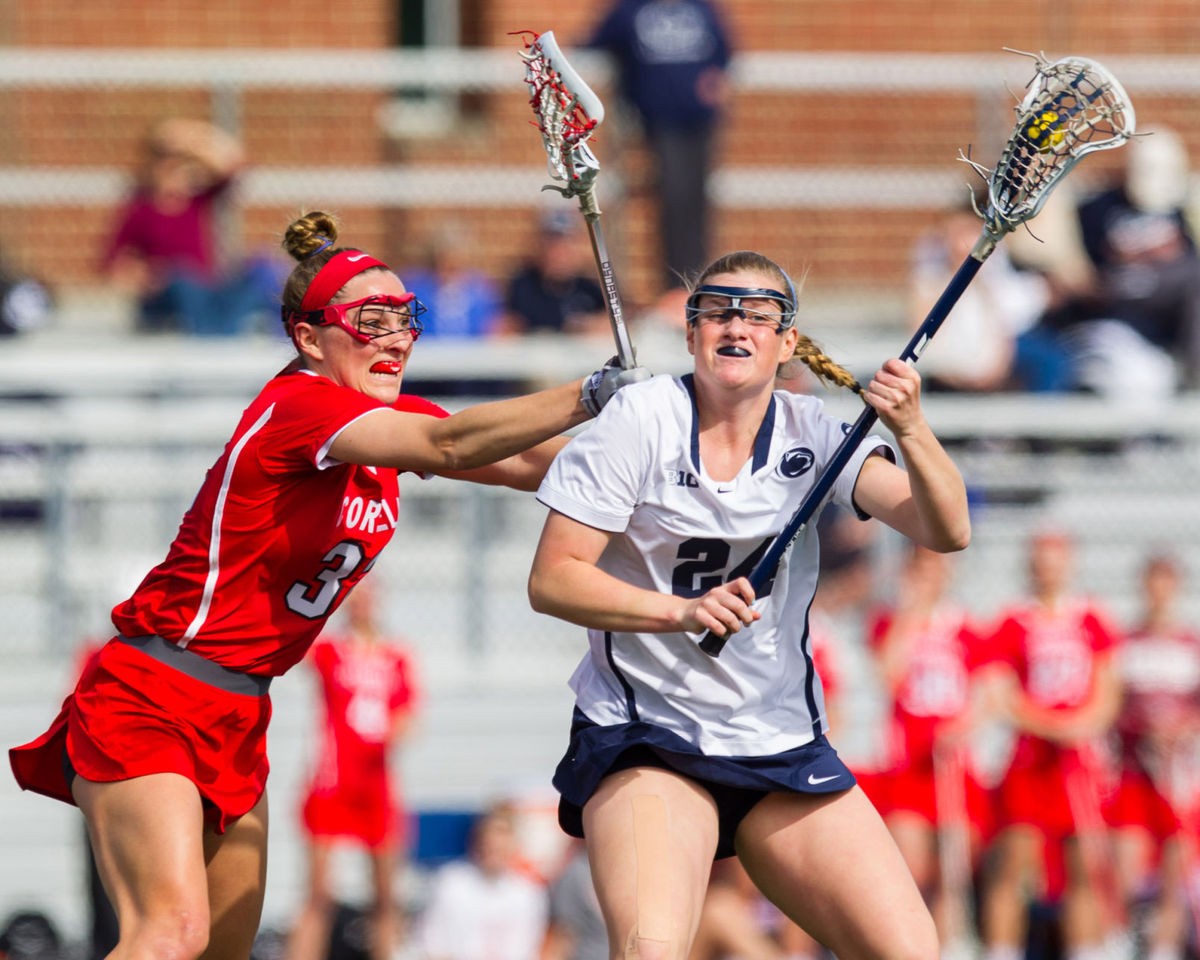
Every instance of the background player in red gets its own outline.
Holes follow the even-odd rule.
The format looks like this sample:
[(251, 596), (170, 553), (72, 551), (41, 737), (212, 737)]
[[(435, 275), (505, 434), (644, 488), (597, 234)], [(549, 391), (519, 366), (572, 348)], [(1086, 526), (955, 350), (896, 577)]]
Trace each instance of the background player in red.
[(350, 841), (368, 852), (374, 900), (371, 909), (371, 960), (392, 960), (399, 936), (392, 881), (397, 866), (396, 856), (406, 842), (406, 815), (389, 769), (389, 750), (407, 734), (417, 701), (409, 654), (380, 634), (374, 586), (366, 580), (345, 600), (345, 631), (318, 638), (307, 655), (319, 681), (324, 711), (320, 751), (302, 810), (303, 825), (309, 837), (309, 893), (293, 927), (289, 950), (290, 960), (321, 960), (327, 952), (336, 903), (330, 876), (331, 861), (337, 841)]
[(1121, 773), (1119, 788), (1104, 812), (1116, 835), (1117, 871), (1126, 903), (1147, 895), (1153, 899), (1143, 932), (1148, 960), (1179, 960), (1183, 955), (1188, 933), (1185, 870), (1195, 862), (1196, 815), (1200, 792), (1197, 765), (1200, 730), (1200, 631), (1181, 622), (1178, 603), (1183, 581), (1183, 568), (1174, 556), (1153, 553), (1146, 561), (1141, 574), (1143, 605), (1139, 620), (1127, 635), (1117, 661), (1124, 692), (1123, 708), (1117, 722), (1120, 747)]
[(267, 850), (266, 751), (270, 680), (300, 661), (330, 615), (371, 566), (396, 527), (400, 469), (535, 489), (569, 429), (587, 419), (630, 374), (609, 366), (591, 377), (527, 396), (477, 406), (448, 417), (436, 405), (400, 394), (401, 380), (419, 331), (420, 304), (386, 265), (360, 250), (338, 247), (336, 220), (316, 211), (290, 224), (283, 245), (298, 262), (282, 291), (283, 320), (298, 354), (253, 400), (186, 514), (166, 557), (112, 613), (118, 636), (104, 647), (47, 732), (9, 753), (20, 786), (78, 805), (88, 822), (101, 876), (118, 913), (121, 938), (114, 955), (133, 958), (247, 957), (262, 911)]
[(996, 665), (1008, 668), (988, 671), (996, 704), (1018, 735), (1009, 769), (1000, 782), (995, 799), (998, 833), (983, 898), (983, 929), (989, 960), (1015, 960), (1024, 953), (1030, 883), (1042, 880), (1047, 899), (1061, 898), (1061, 933), (1067, 960), (1082, 957), (1122, 932), (1120, 904), (1114, 901), (1106, 830), (1100, 816), (1100, 789), (1105, 776), (1097, 747), (1113, 723), (1119, 706), (1120, 690), (1113, 659), (1119, 637), (1105, 614), (1092, 602), (1070, 592), (1074, 543), (1062, 532), (1046, 532), (1031, 538), (1028, 557), (1031, 598), (1016, 604), (1004, 615), (988, 647)]
[(968, 736), (980, 704), (972, 688), (972, 676), (981, 662), (981, 636), (963, 607), (948, 598), (951, 569), (949, 556), (913, 545), (892, 606), (879, 612), (869, 626), (869, 641), (893, 708), (883, 768), (868, 779), (867, 792), (882, 814), (933, 913), (944, 952), (974, 937), (967, 910), (974, 859), (987, 835), (987, 795), (969, 769)]

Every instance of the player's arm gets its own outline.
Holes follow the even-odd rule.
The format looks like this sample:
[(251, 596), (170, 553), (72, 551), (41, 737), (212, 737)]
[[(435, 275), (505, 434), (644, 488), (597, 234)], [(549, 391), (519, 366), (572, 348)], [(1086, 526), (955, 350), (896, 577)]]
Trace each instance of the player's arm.
[(628, 632), (666, 633), (671, 632), (735, 631), (759, 617), (749, 606), (755, 597), (745, 577), (720, 586), (697, 598), (683, 598), (631, 585), (598, 568), (597, 563), (613, 535), (551, 510), (539, 541), (527, 587), (533, 610), (590, 628)]
[(970, 522), (965, 484), (958, 469), (935, 436), (924, 417), (919, 402), (919, 376), (914, 368), (897, 360), (888, 360), (869, 383), (865, 398), (893, 434), (905, 466), (904, 470), (880, 456), (867, 457), (855, 482), (854, 499), (859, 508), (923, 546), (941, 553), (964, 549), (970, 541)]
[[(476, 405), (444, 419), (383, 408), (360, 417), (344, 429), (332, 443), (329, 453), (337, 461), (440, 474), (458, 473), (494, 464), (525, 452), (585, 421), (590, 415), (581, 400), (582, 381), (576, 381), (525, 396)], [(522, 465), (526, 470), (535, 469), (549, 451), (543, 451)]]
[(556, 436), (528, 450), (490, 465), (465, 471), (443, 471), (440, 475), (455, 479), (490, 485), (503, 486), (530, 492), (536, 491), (555, 456), (568, 443), (569, 437)]

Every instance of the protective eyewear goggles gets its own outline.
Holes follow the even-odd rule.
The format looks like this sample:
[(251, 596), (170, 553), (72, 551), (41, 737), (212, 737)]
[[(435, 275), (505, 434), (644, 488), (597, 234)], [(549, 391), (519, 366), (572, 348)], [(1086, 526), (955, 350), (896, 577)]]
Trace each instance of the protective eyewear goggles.
[(750, 326), (774, 328), (778, 333), (794, 324), (795, 305), (791, 297), (777, 290), (766, 288), (729, 287), (716, 285), (704, 285), (695, 289), (688, 298), (685, 309), (685, 316), (688, 324), (707, 323), (728, 323), (736, 316), (741, 316)]
[(396, 336), (416, 341), (424, 328), (420, 318), (427, 310), (412, 292), (401, 296), (377, 295), (345, 303), (330, 304), (315, 311), (293, 311), (284, 316), (289, 334), (297, 322), (306, 322), (315, 326), (338, 325), (357, 341), (366, 344), (382, 338)]

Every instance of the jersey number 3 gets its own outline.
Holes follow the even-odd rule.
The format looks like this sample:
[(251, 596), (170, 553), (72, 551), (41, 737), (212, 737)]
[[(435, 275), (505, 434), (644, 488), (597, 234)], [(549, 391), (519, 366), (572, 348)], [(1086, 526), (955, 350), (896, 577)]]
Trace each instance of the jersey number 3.
[(343, 583), (361, 568), (365, 555), (362, 545), (353, 541), (342, 541), (334, 546), (322, 559), (326, 565), (316, 575), (313, 582), (296, 581), (286, 593), (286, 603), (290, 610), (307, 619), (318, 619), (328, 615), (341, 590)]

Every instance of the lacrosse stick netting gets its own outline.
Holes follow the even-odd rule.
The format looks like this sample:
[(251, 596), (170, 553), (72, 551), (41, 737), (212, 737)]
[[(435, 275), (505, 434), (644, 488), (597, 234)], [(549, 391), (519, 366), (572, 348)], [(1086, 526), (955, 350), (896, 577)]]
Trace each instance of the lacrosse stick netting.
[(995, 241), (1040, 212), (1053, 188), (1085, 154), (1122, 146), (1134, 133), (1135, 112), (1126, 92), (1114, 76), (1096, 61), (1080, 57), (1066, 58), (1050, 63), (1040, 56), (1026, 54), (1036, 61), (1036, 73), (1016, 111), (1017, 122), (993, 173), (973, 164), (988, 180), (988, 210), (984, 213), (985, 233)]
[(604, 109), (600, 100), (567, 61), (550, 30), (533, 36), (521, 53), (525, 66), (525, 79), (530, 95), (530, 102), (545, 149), (549, 175), (562, 186), (551, 184), (543, 188), (557, 191), (567, 198), (577, 198), (587, 226), (604, 293), (620, 366), (627, 369), (636, 364), (635, 354), (624, 322), (622, 306), (599, 220), (600, 214), (594, 186), (601, 166), (587, 142), (604, 118)]
[[(1135, 112), (1122, 86), (1100, 63), (1075, 56), (1050, 63), (1035, 55), (1036, 73), (1024, 98), (1015, 106), (1016, 124), (993, 171), (960, 154), (960, 159), (968, 163), (987, 181), (988, 207), (979, 213), (983, 221), (980, 237), (898, 358), (913, 365), (1001, 238), (1036, 215), (1052, 190), (1080, 159), (1092, 152), (1119, 147), (1134, 134)], [(867, 406), (855, 422), (795, 512), (747, 576), (757, 595), (774, 577), (782, 558), (830, 493), (837, 478), (878, 418), (873, 408)], [(718, 656), (727, 639), (709, 631), (701, 640), (700, 649), (713, 656)]]

